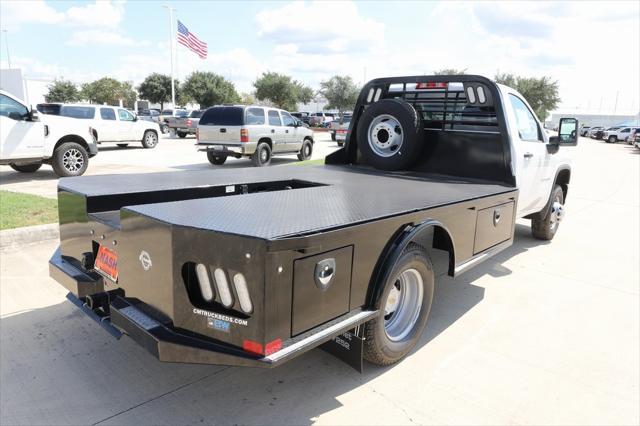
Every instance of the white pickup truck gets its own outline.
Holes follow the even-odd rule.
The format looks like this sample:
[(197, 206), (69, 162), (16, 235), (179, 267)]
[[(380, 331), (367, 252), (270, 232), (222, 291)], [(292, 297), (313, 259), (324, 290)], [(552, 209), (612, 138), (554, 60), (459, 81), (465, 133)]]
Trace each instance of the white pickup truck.
[[(449, 276), (458, 276), (513, 244), (517, 217), (531, 218), (534, 238), (551, 241), (559, 229), (570, 181), (570, 155), (577, 142), (578, 122), (573, 118), (561, 118), (558, 135), (548, 136), (522, 94), (479, 75), (418, 76), (380, 78), (366, 83), (359, 96), (343, 147), (329, 155), (322, 166), (232, 170), (207, 170), (129, 175), (97, 176), (64, 180), (59, 184), (60, 246), (50, 260), (50, 275), (71, 292), (69, 299), (118, 337), (123, 331), (161, 361), (246, 366), (275, 367), (321, 344), (361, 371), (363, 358), (377, 365), (390, 365), (405, 358), (419, 341), (428, 321), (432, 303), (438, 303), (441, 316), (457, 302), (434, 296), (437, 276), (431, 259), (437, 250), (447, 253), (445, 267)], [(241, 131), (247, 120), (264, 127), (270, 117), (279, 117), (277, 110), (264, 111), (264, 107), (220, 107), (208, 109), (201, 120), (199, 130), (209, 122), (208, 139), (231, 133), (217, 118), (235, 123), (233, 131), (240, 146), (243, 132), (248, 142), (253, 130)], [(243, 109), (261, 109), (247, 114)]]
[(49, 115), (57, 115), (82, 120), (92, 127), (98, 144), (107, 143), (115, 143), (120, 147), (125, 147), (132, 143), (142, 143), (143, 148), (153, 148), (158, 144), (160, 129), (156, 122), (145, 120), (139, 120), (137, 116), (124, 108), (105, 105), (77, 104), (59, 104), (37, 104), (38, 112)]
[(92, 128), (85, 122), (63, 117), (51, 116), (36, 116), (25, 102), (4, 91), (0, 91), (0, 165), (8, 165), (18, 172), (31, 173), (36, 171), (44, 164), (50, 164), (57, 175), (62, 177), (82, 175), (86, 171), (90, 158), (96, 155), (98, 151)]

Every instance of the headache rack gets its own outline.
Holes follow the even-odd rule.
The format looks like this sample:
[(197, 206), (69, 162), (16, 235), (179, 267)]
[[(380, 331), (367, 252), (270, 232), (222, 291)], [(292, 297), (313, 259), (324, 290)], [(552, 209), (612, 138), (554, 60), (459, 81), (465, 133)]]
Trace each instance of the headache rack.
[(435, 76), (416, 76), (375, 79), (367, 83), (361, 92), (354, 110), (354, 117), (351, 121), (344, 149), (331, 154), (326, 160), (326, 164), (363, 164), (357, 145), (357, 128), (360, 114), (371, 105), (383, 99), (401, 99), (411, 104), (422, 117), (425, 139), (425, 147), (420, 158), (407, 172), (436, 174), (493, 181), (514, 185), (516, 181), (510, 166), (510, 149), (508, 131), (500, 98), (500, 92), (495, 82), (481, 76), (471, 75), (439, 75)]

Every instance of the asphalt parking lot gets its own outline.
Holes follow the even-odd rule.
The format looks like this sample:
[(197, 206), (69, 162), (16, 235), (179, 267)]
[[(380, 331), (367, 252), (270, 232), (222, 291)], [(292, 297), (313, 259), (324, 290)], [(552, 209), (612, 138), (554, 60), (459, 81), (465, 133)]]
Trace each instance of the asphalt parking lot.
[[(65, 299), (66, 291), (49, 277), (47, 262), (57, 243), (50, 241), (1, 252), (0, 291), (0, 424), (506, 424), (639, 424), (640, 416), (640, 151), (625, 144), (611, 145), (583, 138), (574, 150), (575, 158), (565, 218), (552, 244), (532, 239), (527, 221), (518, 222), (514, 246), (456, 279), (439, 276), (431, 317), (425, 333), (412, 355), (397, 365), (384, 369), (367, 364), (362, 375), (321, 350), (314, 350), (274, 370), (266, 370), (160, 363), (126, 336), (117, 341)], [(179, 170), (210, 167), (203, 155), (182, 150), (185, 140), (163, 140), (156, 150), (128, 149), (125, 157), (105, 149), (90, 166), (89, 173)], [(31, 180), (1, 168), (2, 188), (49, 194), (56, 191), (52, 172), (44, 168)], [(326, 141), (313, 157), (335, 148), (336, 144)]]
[[(252, 167), (249, 159), (241, 159), (229, 158), (223, 166), (212, 166), (208, 161), (205, 153), (196, 151), (194, 135), (183, 139), (163, 134), (158, 145), (155, 149), (144, 149), (141, 144), (131, 144), (125, 148), (118, 147), (114, 144), (99, 144), (99, 154), (90, 160), (88, 169), (85, 175), (134, 173), (151, 173), (156, 172), (207, 169), (215, 167), (230, 168)], [(57, 197), (57, 185), (58, 179), (49, 166), (44, 165), (38, 172), (31, 174), (25, 174), (17, 173), (8, 166), (0, 166), (0, 176), (1, 188), (6, 190), (29, 193), (53, 198)], [(314, 132), (314, 151), (311, 159), (321, 159), (338, 148), (337, 144), (331, 141), (329, 132)], [(295, 155), (273, 156), (272, 165), (281, 165), (294, 164), (299, 161)]]

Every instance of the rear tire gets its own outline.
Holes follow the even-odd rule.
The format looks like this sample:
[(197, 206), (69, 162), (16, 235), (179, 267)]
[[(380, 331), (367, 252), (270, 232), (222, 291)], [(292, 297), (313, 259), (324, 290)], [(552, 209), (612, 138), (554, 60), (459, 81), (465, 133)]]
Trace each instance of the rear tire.
[(267, 166), (271, 163), (272, 152), (270, 147), (266, 142), (262, 142), (257, 145), (256, 150), (251, 157), (252, 162), (254, 166), (258, 167)]
[(186, 133), (182, 132), (177, 132), (177, 136), (180, 138), (184, 138), (188, 135)]
[(379, 315), (365, 324), (364, 337), (364, 358), (370, 362), (382, 366), (394, 364), (406, 356), (415, 346), (422, 334), (426, 326), (433, 298), (435, 280), (432, 264), (423, 247), (411, 242), (405, 249), (394, 266), (380, 298), (376, 303), (376, 307), (379, 311)]
[(227, 156), (222, 156), (216, 155), (212, 152), (207, 152), (207, 158), (210, 163), (214, 165), (222, 165), (226, 162), (227, 158)]
[(143, 136), (142, 145), (145, 149), (151, 149), (156, 147), (158, 143), (158, 136), (155, 131), (151, 130), (146, 130)]
[(538, 218), (533, 218), (531, 226), (534, 238), (542, 240), (553, 240), (564, 214), (564, 194), (561, 187), (559, 185), (555, 185), (551, 193), (550, 200), (544, 211), (544, 215), (542, 217), (542, 211)]
[(54, 171), (58, 176), (63, 177), (79, 176), (85, 173), (88, 166), (89, 158), (87, 151), (82, 145), (74, 142), (66, 142), (56, 148), (51, 159), (51, 165)]
[(311, 141), (307, 139), (306, 138), (303, 142), (301, 149), (297, 156), (300, 161), (304, 161), (310, 159), (312, 155), (313, 149), (313, 145)]
[(23, 173), (33, 173), (40, 169), (42, 165), (42, 163), (34, 163), (32, 164), (24, 164), (22, 165), (10, 164), (10, 167), (14, 170)]
[(128, 147), (129, 144), (127, 143), (123, 143), (121, 144), (117, 144), (118, 147), (124, 148)]
[(363, 113), (359, 121), (357, 131), (357, 143), (366, 163), (378, 169), (385, 170), (398, 170), (407, 169), (418, 160), (424, 143), (422, 117), (410, 103), (397, 99), (384, 99), (369, 106)]
[(617, 141), (617, 140), (616, 136), (612, 136), (614, 135), (610, 136), (609, 137), (607, 140), (608, 143), (616, 143)]

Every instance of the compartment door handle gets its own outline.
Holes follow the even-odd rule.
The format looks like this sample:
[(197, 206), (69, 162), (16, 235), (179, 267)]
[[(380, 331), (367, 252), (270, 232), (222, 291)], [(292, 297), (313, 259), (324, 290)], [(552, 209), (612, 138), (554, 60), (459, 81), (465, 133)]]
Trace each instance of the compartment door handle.
[(336, 262), (334, 258), (329, 258), (320, 261), (316, 264), (314, 272), (315, 278), (315, 283), (318, 288), (322, 291), (326, 291), (330, 285), (335, 275), (336, 266)]
[(495, 209), (494, 211), (493, 218), (493, 222), (494, 226), (497, 226), (501, 218), (501, 209)]

